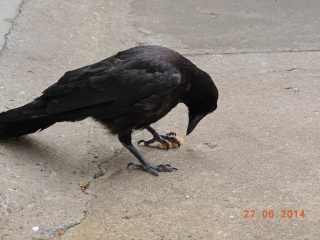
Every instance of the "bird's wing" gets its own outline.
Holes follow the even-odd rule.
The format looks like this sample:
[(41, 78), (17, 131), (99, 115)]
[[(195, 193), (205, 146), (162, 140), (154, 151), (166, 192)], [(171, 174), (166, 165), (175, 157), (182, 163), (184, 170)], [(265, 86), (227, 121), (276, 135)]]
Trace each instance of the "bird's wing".
[(127, 61), (109, 61), (108, 59), (98, 63), (68, 72), (55, 84), (45, 90), (43, 96), (49, 100), (47, 111), (50, 114), (58, 114), (66, 112), (95, 106), (101, 104), (105, 104), (110, 103), (110, 109), (105, 109), (106, 112), (129, 108), (134, 111), (144, 111), (151, 107), (153, 102), (164, 96), (181, 84), (182, 76), (178, 70), (166, 62), (154, 61), (145, 61), (138, 59)]

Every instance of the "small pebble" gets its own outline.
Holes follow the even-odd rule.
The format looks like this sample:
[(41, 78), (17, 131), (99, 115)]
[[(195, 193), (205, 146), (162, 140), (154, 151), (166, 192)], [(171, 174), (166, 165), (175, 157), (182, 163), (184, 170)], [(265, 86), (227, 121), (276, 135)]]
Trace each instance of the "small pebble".
[(35, 232), (39, 230), (39, 227), (37, 226), (33, 227), (32, 226), (32, 230)]

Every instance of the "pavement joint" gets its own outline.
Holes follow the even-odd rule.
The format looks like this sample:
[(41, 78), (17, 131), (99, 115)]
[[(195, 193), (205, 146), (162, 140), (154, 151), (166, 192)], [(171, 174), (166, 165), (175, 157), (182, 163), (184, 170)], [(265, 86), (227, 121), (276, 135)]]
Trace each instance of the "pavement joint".
[(209, 52), (191, 53), (185, 53), (182, 55), (187, 56), (197, 56), (216, 55), (238, 55), (257, 54), (273, 54), (292, 53), (303, 53), (316, 52), (320, 52), (320, 49), (312, 49), (308, 50), (291, 50), (273, 51), (257, 51), (239, 52)]

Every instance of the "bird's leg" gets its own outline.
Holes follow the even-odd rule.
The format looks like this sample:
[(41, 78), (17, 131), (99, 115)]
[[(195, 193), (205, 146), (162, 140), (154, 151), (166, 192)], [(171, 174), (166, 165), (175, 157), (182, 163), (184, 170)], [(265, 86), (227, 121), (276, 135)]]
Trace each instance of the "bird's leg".
[(138, 159), (141, 164), (137, 164), (131, 163), (128, 164), (128, 167), (131, 167), (135, 169), (140, 169), (148, 172), (156, 176), (158, 176), (158, 172), (170, 172), (177, 169), (170, 166), (171, 165), (165, 164), (161, 164), (157, 166), (153, 166), (148, 163), (144, 158), (132, 144), (131, 141), (131, 132), (123, 134), (119, 134), (118, 137), (121, 143)]
[(145, 146), (148, 146), (153, 143), (157, 141), (158, 142), (162, 143), (162, 144), (166, 145), (168, 151), (169, 147), (169, 141), (176, 143), (180, 148), (180, 143), (178, 139), (174, 136), (176, 136), (176, 133), (172, 132), (170, 132), (165, 135), (160, 135), (156, 130), (149, 126), (145, 128), (153, 135), (153, 138), (150, 140), (140, 140), (138, 143), (138, 145), (143, 142)]

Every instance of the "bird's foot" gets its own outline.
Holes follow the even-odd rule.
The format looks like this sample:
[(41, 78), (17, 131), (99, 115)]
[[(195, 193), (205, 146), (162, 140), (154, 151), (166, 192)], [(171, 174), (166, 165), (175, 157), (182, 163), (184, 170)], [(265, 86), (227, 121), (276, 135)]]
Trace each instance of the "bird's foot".
[(165, 135), (161, 135), (157, 133), (155, 133), (153, 138), (150, 140), (141, 140), (138, 142), (138, 146), (140, 143), (144, 143), (144, 146), (148, 146), (153, 143), (155, 142), (159, 142), (164, 145), (165, 145), (167, 150), (170, 148), (170, 142), (175, 144), (180, 147), (180, 145), (181, 145), (179, 141), (176, 137), (176, 133), (172, 132), (170, 132)]
[(145, 171), (155, 176), (158, 176), (158, 172), (172, 172), (174, 170), (179, 170), (176, 168), (170, 166), (172, 165), (166, 164), (162, 164), (155, 166), (150, 166), (152, 165), (147, 166), (142, 164), (129, 163), (127, 167), (132, 169), (136, 169)]

